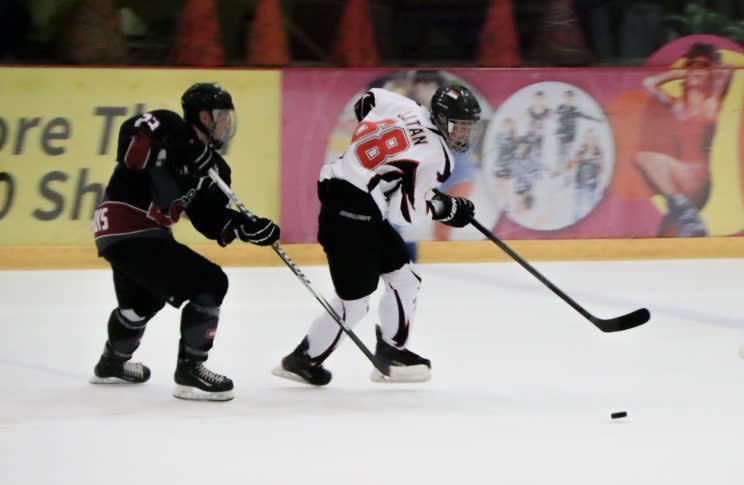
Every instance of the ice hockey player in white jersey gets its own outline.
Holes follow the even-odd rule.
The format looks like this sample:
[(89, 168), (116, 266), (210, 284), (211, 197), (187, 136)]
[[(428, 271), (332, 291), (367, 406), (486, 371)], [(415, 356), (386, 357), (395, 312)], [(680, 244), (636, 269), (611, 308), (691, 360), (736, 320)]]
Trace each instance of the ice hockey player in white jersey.
[[(459, 86), (448, 86), (438, 89), (431, 101), (431, 112), (407, 97), (382, 89), (373, 88), (361, 96), (354, 107), (358, 123), (349, 146), (341, 157), (322, 168), (318, 183), (318, 194), (321, 204), (319, 219), (318, 240), (325, 251), (336, 295), (331, 304), (349, 329), (368, 313), (371, 296), (382, 278), (385, 290), (379, 305), (380, 325), (376, 326), (376, 358), (393, 366), (406, 366), (405, 381), (420, 382), (430, 379), (430, 361), (407, 349), (421, 278), (411, 262), (405, 243), (391, 224), (403, 225), (422, 220), (435, 220), (454, 227), (465, 227), (475, 212), (471, 201), (432, 192), (449, 177), (454, 167), (451, 150), (467, 152), (480, 115), (480, 106), (469, 89)], [(332, 374), (321, 365), (338, 345), (343, 331), (327, 312), (314, 320), (302, 342), (272, 371), (275, 375), (318, 386), (327, 385)], [(374, 381), (385, 380), (375, 368), (371, 376)]]

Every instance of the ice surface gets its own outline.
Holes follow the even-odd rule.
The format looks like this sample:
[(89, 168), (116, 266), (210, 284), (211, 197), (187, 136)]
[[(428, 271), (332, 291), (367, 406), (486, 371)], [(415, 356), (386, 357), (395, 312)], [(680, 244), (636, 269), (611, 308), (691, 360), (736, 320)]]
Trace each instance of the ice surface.
[[(744, 260), (713, 260), (569, 263), (536, 263), (535, 267), (591, 312), (606, 319), (645, 306), (653, 313), (650, 323), (626, 332), (604, 335), (515, 263), (422, 265), (423, 285), (410, 347), (433, 361), (433, 380), (423, 384), (376, 384), (369, 381), (370, 364), (348, 339), (326, 363), (335, 376), (327, 388), (311, 388), (272, 376), (269, 370), (299, 342), (312, 318), (323, 309), (287, 268), (227, 268), (230, 285), (209, 366), (236, 381), (236, 400), (226, 403), (185, 402), (170, 396), (178, 339), (178, 310), (168, 307), (151, 321), (136, 357), (152, 368), (152, 380), (141, 386), (102, 387), (86, 383), (104, 343), (108, 314), (116, 303), (109, 271), (0, 272), (0, 313), (4, 330), (0, 345), (0, 483), (11, 484), (336, 484), (741, 484), (744, 471), (744, 362), (736, 353), (744, 338)], [(305, 271), (318, 291), (330, 298), (331, 286), (326, 267), (305, 267)], [(375, 307), (354, 330), (372, 347)], [(613, 411), (628, 411), (628, 419), (610, 420)]]

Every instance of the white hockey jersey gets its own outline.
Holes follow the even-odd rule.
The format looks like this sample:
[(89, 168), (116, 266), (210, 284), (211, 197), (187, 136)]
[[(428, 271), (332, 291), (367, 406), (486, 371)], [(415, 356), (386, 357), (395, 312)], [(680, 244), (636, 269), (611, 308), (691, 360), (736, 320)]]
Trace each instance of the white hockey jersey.
[(374, 88), (369, 91), (374, 95), (375, 105), (356, 127), (351, 142), (342, 156), (321, 168), (320, 181), (332, 178), (345, 180), (360, 189), (371, 194), (383, 217), (396, 224), (410, 224), (433, 219), (426, 202), (433, 196), (431, 189), (436, 188), (449, 177), (454, 167), (454, 159), (444, 139), (430, 120), (430, 114), (428, 110), (407, 97), (382, 89)]

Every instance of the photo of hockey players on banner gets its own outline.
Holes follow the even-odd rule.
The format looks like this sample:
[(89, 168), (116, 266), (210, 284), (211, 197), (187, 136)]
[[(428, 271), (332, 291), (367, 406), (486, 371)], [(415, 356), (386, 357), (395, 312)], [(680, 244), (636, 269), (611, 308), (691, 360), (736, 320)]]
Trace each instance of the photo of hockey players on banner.
[(559, 229), (571, 225), (584, 217), (597, 205), (611, 177), (614, 164), (614, 139), (602, 109), (587, 93), (573, 85), (555, 82), (540, 82), (521, 89), (500, 106), (489, 125), (483, 144), (483, 170), (481, 174), (496, 203), (494, 216), (499, 217), (503, 214), (522, 226), (540, 230)]

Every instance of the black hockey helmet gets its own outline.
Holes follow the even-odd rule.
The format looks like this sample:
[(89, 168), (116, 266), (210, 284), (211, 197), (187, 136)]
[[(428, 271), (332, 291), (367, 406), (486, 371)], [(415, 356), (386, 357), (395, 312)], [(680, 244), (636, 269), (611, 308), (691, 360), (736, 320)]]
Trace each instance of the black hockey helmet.
[[(207, 135), (211, 144), (219, 148), (234, 136), (237, 126), (237, 121), (231, 95), (222, 87), (214, 83), (196, 83), (187, 89), (182, 96), (181, 101), (185, 120), (194, 125)], [(212, 126), (206, 126), (200, 119), (200, 114), (203, 110), (209, 112), (212, 118)]]
[(439, 88), (432, 97), (431, 104), (431, 120), (440, 131), (451, 149), (461, 152), (467, 151), (476, 131), (475, 126), (480, 119), (481, 109), (477, 100), (470, 90), (462, 86), (451, 85)]

